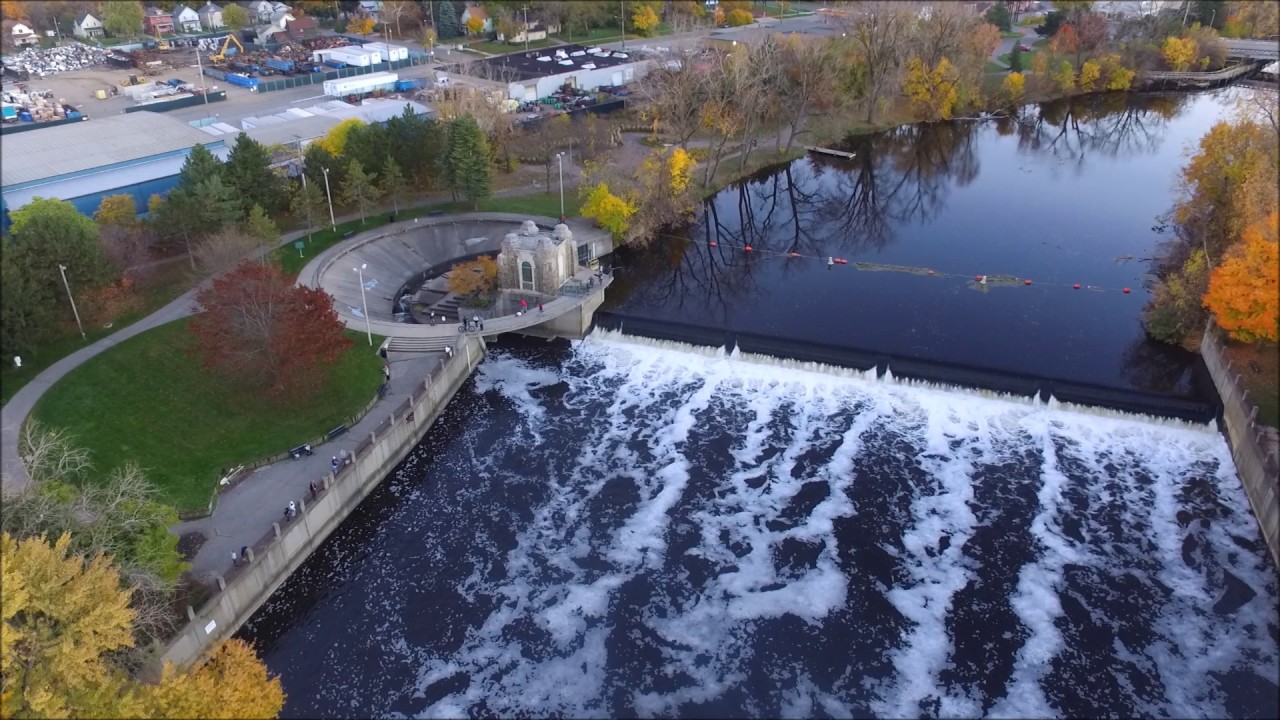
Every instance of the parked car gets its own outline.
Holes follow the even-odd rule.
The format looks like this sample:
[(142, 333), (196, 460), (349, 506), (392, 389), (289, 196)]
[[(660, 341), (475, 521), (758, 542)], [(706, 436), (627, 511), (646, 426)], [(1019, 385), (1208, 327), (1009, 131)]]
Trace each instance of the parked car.
[(1019, 50), (1023, 52), (1031, 52), (1032, 48), (1025, 44), (1020, 44), (1019, 46)]

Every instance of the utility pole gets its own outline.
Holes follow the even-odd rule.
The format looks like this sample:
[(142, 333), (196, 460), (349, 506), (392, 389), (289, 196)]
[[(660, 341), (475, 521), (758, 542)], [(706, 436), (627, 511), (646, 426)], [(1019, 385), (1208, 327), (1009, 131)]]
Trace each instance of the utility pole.
[(196, 51), (198, 70), (200, 76), (202, 93), (204, 97), (204, 104), (207, 106), (209, 102), (207, 89), (205, 85), (199, 43), (196, 46)]
[(529, 51), (529, 28), (527, 16), (528, 5), (527, 3), (523, 6), (524, 20), (524, 28), (525, 50)]
[(622, 51), (626, 51), (626, 43), (625, 6), (625, 0), (620, 0), (620, 20), (622, 35)]
[(329, 181), (329, 171), (327, 167), (323, 167), (322, 170), (324, 175), (325, 181), (326, 194), (328, 202), (329, 211), (331, 219), (331, 228), (336, 234), (336, 218), (335, 220)]
[(66, 274), (67, 266), (60, 264), (58, 265), (63, 283), (65, 288), (79, 329), (82, 336), (82, 340), (87, 340), (74, 299)]

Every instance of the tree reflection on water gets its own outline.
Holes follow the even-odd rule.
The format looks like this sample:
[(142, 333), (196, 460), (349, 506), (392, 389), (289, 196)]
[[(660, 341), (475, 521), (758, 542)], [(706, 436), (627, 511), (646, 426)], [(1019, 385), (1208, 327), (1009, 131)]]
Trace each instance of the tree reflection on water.
[[(669, 228), (642, 250), (627, 248), (619, 252), (619, 264), (625, 268), (610, 293), (608, 308), (636, 302), (690, 308), (722, 318), (726, 304), (749, 293), (768, 291), (757, 278), (763, 263), (786, 263), (772, 252), (837, 257), (881, 250), (893, 242), (896, 228), (934, 222), (944, 210), (953, 189), (971, 184), (980, 174), (979, 143), (986, 139), (1016, 134), (1019, 153), (1071, 162), (1081, 172), (1092, 155), (1115, 157), (1158, 152), (1166, 124), (1184, 110), (1190, 96), (1173, 94), (1147, 95), (1105, 94), (1023, 107), (1017, 117), (1001, 117), (988, 122), (959, 122), (909, 125), (878, 134), (851, 137), (842, 148), (855, 154), (851, 159), (818, 154), (761, 172), (731, 185), (706, 201), (697, 219), (686, 227)], [(787, 277), (798, 271), (794, 263), (769, 270)], [(748, 254), (740, 249), (748, 245), (761, 252)]]

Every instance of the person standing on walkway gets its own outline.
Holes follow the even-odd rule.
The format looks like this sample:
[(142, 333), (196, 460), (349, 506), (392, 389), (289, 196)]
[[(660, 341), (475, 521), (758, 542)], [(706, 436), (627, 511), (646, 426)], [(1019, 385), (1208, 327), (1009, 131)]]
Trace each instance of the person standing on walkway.
[(291, 517), (296, 516), (297, 510), (295, 502), (291, 500), (288, 505), (289, 513)]
[(522, 298), (520, 301), (521, 310), (526, 313), (528, 309), (528, 305), (526, 300)]
[(539, 313), (542, 314), (544, 311), (544, 307), (543, 303), (540, 302), (538, 306)]
[(238, 566), (239, 562), (237, 554), (234, 550), (231, 553), (231, 560), (233, 566)]
[(391, 369), (389, 363), (384, 362), (383, 369), (384, 379), (389, 382), (391, 375)]
[(241, 547), (240, 556), (241, 562), (248, 562), (249, 558), (248, 550), (247, 545)]
[(331, 457), (331, 469), (336, 475), (339, 465), (337, 455)]
[(453, 350), (451, 346), (447, 345), (444, 348), (445, 354), (446, 352), (447, 357), (452, 358), (453, 354)]

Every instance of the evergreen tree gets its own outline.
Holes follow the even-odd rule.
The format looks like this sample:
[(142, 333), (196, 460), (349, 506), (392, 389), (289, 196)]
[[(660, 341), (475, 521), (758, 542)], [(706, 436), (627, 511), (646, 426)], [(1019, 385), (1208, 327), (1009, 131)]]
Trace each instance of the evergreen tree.
[(446, 161), (446, 178), (455, 199), (460, 195), (473, 203), (473, 207), (478, 207), (478, 202), (491, 196), (491, 166), (488, 141), (473, 117), (468, 115), (457, 118), (450, 123), (448, 137), (448, 153)]
[(1015, 72), (1022, 73), (1023, 69), (1021, 57), (1022, 54), (1020, 42), (1014, 45), (1010, 54), (1010, 72)]
[(185, 160), (179, 175), (178, 189), (179, 189), (193, 196), (200, 183), (214, 176), (222, 177), (224, 173), (224, 165), (209, 150), (202, 145), (195, 145)]
[(314, 184), (323, 194), (326, 190), (324, 168), (329, 169), (329, 191), (337, 199), (343, 181), (344, 167), (334, 155), (317, 143), (313, 143), (307, 147), (304, 156), (304, 171), (310, 184)]
[(200, 183), (191, 199), (193, 204), (189, 209), (188, 221), (195, 235), (200, 236), (211, 234), (240, 221), (244, 215), (236, 190), (223, 182), (222, 177), (214, 176)]
[(296, 218), (305, 220), (309, 236), (322, 218), (327, 218), (327, 201), (322, 188), (309, 180), (306, 185), (299, 183), (294, 185), (290, 202), (290, 213)]
[(279, 231), (276, 225), (266, 214), (260, 205), (254, 204), (251, 208), (246, 219), (244, 231), (257, 242), (262, 253), (261, 260), (267, 262), (280, 237)]
[(451, 0), (438, 0), (435, 4), (436, 12), (435, 25), (437, 32), (437, 37), (442, 40), (461, 36), (464, 32), (457, 18), (456, 8)]
[(404, 195), (406, 188), (406, 183), (399, 165), (391, 156), (387, 156), (385, 160), (380, 187), (383, 195), (392, 200), (394, 212), (398, 213), (398, 201)]
[(357, 206), (360, 210), (362, 224), (366, 221), (367, 210), (371, 209), (378, 196), (378, 189), (375, 183), (377, 177), (376, 173), (366, 173), (358, 160), (352, 160), (347, 167), (347, 171), (342, 193), (342, 199), (345, 204)]
[(238, 136), (226, 163), (224, 173), (226, 181), (238, 194), (245, 215), (257, 204), (270, 213), (278, 212), (283, 207), (283, 194), (281, 186), (281, 178), (270, 169), (271, 157), (265, 146), (241, 132)]

